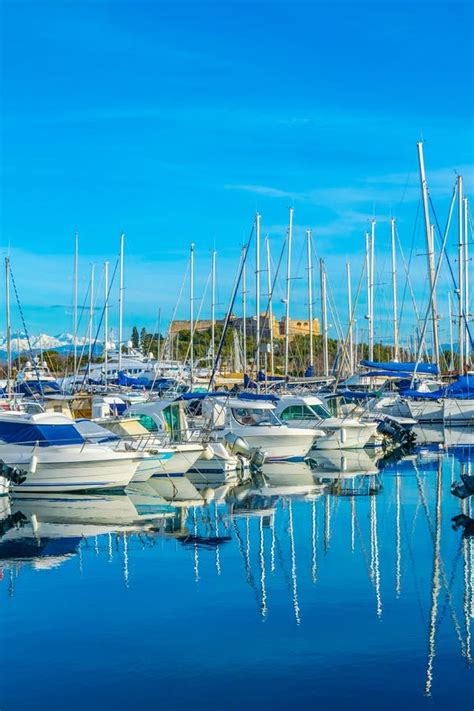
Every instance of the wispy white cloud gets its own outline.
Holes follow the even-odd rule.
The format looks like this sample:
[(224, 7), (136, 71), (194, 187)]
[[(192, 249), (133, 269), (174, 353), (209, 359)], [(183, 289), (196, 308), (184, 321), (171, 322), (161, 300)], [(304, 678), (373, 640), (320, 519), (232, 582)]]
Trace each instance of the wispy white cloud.
[(292, 200), (299, 199), (299, 194), (265, 185), (245, 184), (239, 184), (235, 185), (229, 184), (224, 185), (224, 189), (229, 190), (234, 190), (253, 193), (254, 194), (274, 198), (287, 198)]
[[(226, 184), (224, 189), (242, 191), (270, 198), (283, 199), (339, 210), (346, 210), (354, 206), (368, 205), (374, 208), (385, 205), (391, 206), (401, 201), (408, 202), (415, 202), (419, 200), (420, 194), (419, 180), (417, 172), (407, 174), (397, 173), (360, 177), (353, 186), (337, 185), (305, 189), (297, 191), (278, 186), (254, 184)], [(472, 191), (474, 187), (474, 164), (464, 164), (457, 169), (451, 168), (440, 168), (429, 171), (427, 176), (430, 194), (437, 197), (449, 197), (458, 174), (463, 176), (466, 190)]]

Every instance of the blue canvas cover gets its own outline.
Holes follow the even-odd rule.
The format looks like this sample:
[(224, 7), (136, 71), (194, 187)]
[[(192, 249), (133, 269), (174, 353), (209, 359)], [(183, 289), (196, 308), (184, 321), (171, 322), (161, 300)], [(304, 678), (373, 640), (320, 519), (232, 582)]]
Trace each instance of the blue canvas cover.
[(149, 388), (151, 384), (150, 381), (144, 378), (134, 378), (126, 375), (124, 371), (118, 371), (118, 383), (123, 386), (132, 387)]
[(0, 440), (6, 443), (13, 444), (22, 444), (30, 446), (37, 444), (42, 447), (79, 444), (84, 444), (84, 439), (73, 424), (64, 424), (58, 425), (23, 422), (0, 421)]
[(390, 371), (393, 373), (412, 373), (416, 371), (417, 373), (422, 374), (438, 375), (440, 371), (436, 364), (422, 363), (406, 362), (407, 363), (391, 362), (381, 363), (368, 360), (361, 360), (360, 363), (363, 367), (379, 371)]

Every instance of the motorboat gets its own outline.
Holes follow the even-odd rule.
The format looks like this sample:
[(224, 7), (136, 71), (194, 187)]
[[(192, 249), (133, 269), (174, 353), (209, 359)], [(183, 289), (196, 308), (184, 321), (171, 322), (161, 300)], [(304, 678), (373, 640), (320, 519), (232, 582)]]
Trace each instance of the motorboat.
[(114, 451), (134, 452), (142, 458), (132, 478), (132, 482), (146, 481), (152, 476), (164, 472), (164, 464), (170, 460), (175, 454), (175, 450), (171, 447), (164, 446), (158, 438), (152, 436), (136, 421), (131, 418), (119, 420), (111, 430), (95, 422), (85, 419), (75, 420), (75, 426), (87, 442), (97, 444), (103, 444), (114, 447)]
[[(189, 420), (186, 410), (186, 402), (181, 399), (170, 399), (161, 398), (143, 403), (137, 403), (128, 408), (126, 415), (137, 418), (142, 426), (150, 433), (160, 437), (167, 436), (170, 446), (175, 449), (175, 455), (171, 461), (164, 463), (164, 472), (170, 475), (184, 473), (198, 480), (204, 475), (228, 473), (241, 467), (239, 458), (232, 455), (222, 443), (211, 441), (207, 432), (203, 432), (202, 427), (192, 426)], [(201, 442), (206, 439), (205, 445)]]
[(143, 458), (142, 454), (132, 451), (117, 451), (107, 444), (94, 444), (86, 442), (72, 420), (64, 415), (47, 413), (31, 414), (15, 411), (2, 411), (0, 415), (0, 459), (7, 464), (24, 470), (26, 477), (22, 483), (14, 486), (15, 490), (26, 492), (57, 492), (123, 488), (130, 482)]
[(232, 433), (242, 438), (251, 449), (262, 449), (266, 454), (266, 461), (300, 461), (307, 457), (313, 445), (316, 438), (325, 434), (320, 430), (312, 428), (300, 428), (290, 427), (283, 423), (275, 413), (275, 402), (264, 397), (252, 396), (246, 393), (236, 396), (230, 396), (220, 395), (216, 397), (204, 397), (202, 403), (202, 415), (207, 427), (212, 431), (213, 437), (222, 442), (228, 433)]
[(323, 434), (315, 438), (313, 449), (357, 449), (365, 447), (376, 433), (378, 426), (378, 422), (364, 421), (355, 417), (334, 417), (325, 405), (322, 399), (314, 395), (282, 395), (275, 408), (275, 414), (281, 419), (283, 423), (291, 427), (322, 430)]

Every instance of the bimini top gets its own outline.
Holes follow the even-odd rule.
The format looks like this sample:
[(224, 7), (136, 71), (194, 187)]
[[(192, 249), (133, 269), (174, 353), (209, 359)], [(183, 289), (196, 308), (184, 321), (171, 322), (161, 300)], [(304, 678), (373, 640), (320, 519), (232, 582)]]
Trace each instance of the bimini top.
[(390, 371), (391, 374), (395, 376), (399, 373), (413, 373), (434, 375), (438, 375), (440, 372), (437, 364), (408, 362), (403, 363), (391, 361), (383, 363), (366, 360), (361, 360), (360, 363), (363, 367), (375, 370), (380, 370), (385, 372)]
[(0, 414), (0, 443), (13, 444), (32, 446), (37, 445), (42, 447), (68, 445), (82, 445), (85, 441), (75, 426), (74, 421), (60, 414), (41, 413), (32, 415), (19, 412), (5, 412)]

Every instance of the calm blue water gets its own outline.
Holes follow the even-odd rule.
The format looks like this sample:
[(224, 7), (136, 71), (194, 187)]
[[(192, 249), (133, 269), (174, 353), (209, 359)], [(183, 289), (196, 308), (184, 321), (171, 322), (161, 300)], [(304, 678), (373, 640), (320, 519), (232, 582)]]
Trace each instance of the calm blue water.
[[(67, 709), (203, 708), (245, 708), (398, 709), (472, 709), (474, 704), (471, 632), (474, 612), (474, 538), (463, 537), (463, 529), (453, 530), (452, 520), (464, 507), (449, 491), (470, 453), (454, 449), (445, 455), (427, 452), (385, 468), (381, 473), (356, 476), (347, 471), (363, 464), (345, 461), (346, 474), (337, 476), (335, 460), (319, 462), (325, 471), (313, 472), (303, 464), (271, 466), (266, 479), (240, 485), (200, 486), (200, 492), (184, 481), (138, 488), (129, 496), (30, 498), (15, 501), (4, 513), (3, 534), (0, 540), (2, 673), (0, 677), (0, 709)], [(174, 498), (175, 506), (168, 505), (161, 495)]]

